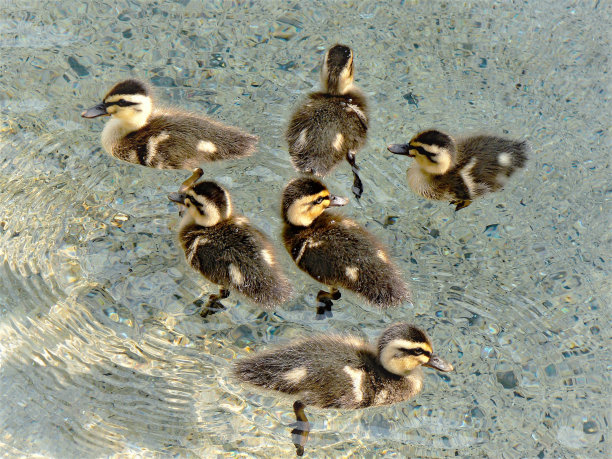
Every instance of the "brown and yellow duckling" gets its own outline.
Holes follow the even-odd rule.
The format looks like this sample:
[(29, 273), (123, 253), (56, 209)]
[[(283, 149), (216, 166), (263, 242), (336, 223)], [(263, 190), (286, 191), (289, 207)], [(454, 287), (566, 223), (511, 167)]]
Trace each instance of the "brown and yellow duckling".
[(224, 307), (218, 300), (228, 297), (232, 288), (258, 305), (267, 308), (272, 308), (284, 302), (290, 297), (292, 289), (277, 263), (274, 248), (265, 235), (250, 224), (246, 217), (233, 215), (231, 199), (227, 190), (214, 182), (208, 181), (196, 182), (203, 174), (202, 169), (196, 169), (193, 175), (181, 187), (178, 193), (171, 193), (168, 199), (179, 204), (182, 210), (182, 218), (179, 228), (179, 239), (184, 250), (188, 263), (210, 281), (220, 286), (219, 295), (211, 295), (208, 303), (200, 314), (204, 316)]
[(514, 172), (526, 164), (529, 147), (526, 141), (517, 141), (495, 136), (479, 135), (457, 140), (439, 130), (427, 130), (417, 134), (408, 144), (394, 144), (387, 147), (390, 152), (415, 158), (415, 162), (407, 171), (409, 185), (418, 194), (428, 199), (449, 201), (456, 206), (456, 210), (466, 207), (476, 198), (488, 193), (500, 190)]
[(286, 136), (293, 165), (299, 172), (323, 176), (327, 175), (336, 165), (345, 158), (351, 165), (354, 177), (353, 192), (359, 198), (364, 190), (355, 161), (355, 154), (365, 145), (368, 127), (368, 119), (366, 99), (362, 92), (354, 85), (353, 52), (348, 46), (338, 44), (330, 48), (325, 55), (321, 71), (322, 91), (309, 94), (308, 98), (294, 112), (287, 128)]
[(241, 381), (266, 389), (288, 394), (298, 399), (294, 405), (297, 423), (292, 432), (298, 455), (302, 453), (310, 427), (303, 408), (308, 405), (323, 408), (355, 409), (399, 403), (414, 397), (422, 390), (423, 384), (422, 366), (427, 366), (443, 372), (453, 371), (453, 366), (434, 354), (432, 343), (423, 330), (406, 323), (398, 323), (390, 326), (383, 332), (375, 346), (360, 338), (351, 336), (323, 335), (300, 340), (238, 360), (234, 367), (234, 375)]
[(382, 308), (396, 306), (410, 300), (410, 293), (400, 271), (390, 259), (385, 249), (373, 236), (354, 221), (334, 213), (324, 212), (330, 207), (346, 205), (348, 199), (331, 195), (323, 183), (313, 178), (303, 177), (289, 181), (282, 194), (282, 217), (284, 221), (283, 240), (286, 248), (297, 266), (316, 280), (330, 287), (330, 292), (320, 290), (317, 296), (318, 305), (317, 312), (318, 320), (331, 315), (332, 300), (337, 300), (341, 296), (338, 287), (346, 288), (358, 294), (372, 304)]
[(135, 164), (162, 169), (192, 169), (205, 162), (246, 157), (253, 153), (258, 137), (200, 115), (173, 109), (156, 108), (148, 85), (140, 80), (128, 79), (115, 84), (104, 97), (103, 102), (82, 112), (82, 118), (92, 118), (103, 116), (111, 116), (102, 133), (102, 145), (109, 154), (119, 159)]

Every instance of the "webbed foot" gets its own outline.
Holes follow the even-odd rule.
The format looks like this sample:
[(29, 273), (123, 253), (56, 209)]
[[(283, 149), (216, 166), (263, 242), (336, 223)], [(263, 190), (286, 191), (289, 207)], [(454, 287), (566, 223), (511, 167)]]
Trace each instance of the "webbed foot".
[(470, 205), (472, 201), (470, 200), (454, 200), (449, 204), (454, 205), (456, 205), (455, 210), (456, 211), (457, 211), (466, 207)]
[(296, 418), (296, 422), (291, 424), (291, 427), (294, 427), (291, 433), (297, 456), (302, 456), (304, 453), (304, 448), (307, 442), (310, 429), (310, 424), (304, 412), (305, 405), (299, 400), (294, 403), (293, 407)]
[(363, 192), (363, 184), (359, 176), (358, 171), (361, 169), (356, 165), (355, 158), (355, 153), (350, 150), (347, 153), (347, 160), (351, 166), (352, 171), (353, 173), (354, 179), (352, 187), (352, 191), (357, 199), (361, 199), (360, 198)]
[(209, 296), (209, 300), (206, 305), (203, 306), (200, 312), (201, 317), (206, 317), (213, 314), (226, 309), (226, 308), (219, 300), (227, 298), (230, 294), (229, 290), (224, 288), (220, 288), (219, 294), (213, 294)]
[(320, 290), (317, 295), (317, 309), (315, 319), (320, 320), (333, 317), (332, 307), (333, 305), (333, 300), (338, 300), (341, 298), (341, 294), (339, 290), (335, 288), (331, 288), (331, 292)]

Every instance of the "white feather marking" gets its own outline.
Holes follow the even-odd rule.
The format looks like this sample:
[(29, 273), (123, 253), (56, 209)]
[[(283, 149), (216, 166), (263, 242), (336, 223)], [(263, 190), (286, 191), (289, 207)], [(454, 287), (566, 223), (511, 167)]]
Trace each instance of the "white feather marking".
[(190, 265), (192, 264), (193, 257), (194, 257), (198, 247), (201, 245), (207, 244), (209, 241), (209, 239), (203, 236), (197, 236), (192, 243), (187, 255), (187, 260)]
[(379, 249), (377, 252), (377, 257), (383, 261), (384, 263), (388, 262), (388, 258), (384, 251)]
[(298, 137), (298, 138), (294, 144), (294, 148), (301, 150), (306, 144), (308, 129), (304, 128), (300, 133)]
[(511, 157), (509, 153), (503, 152), (505, 153), (500, 153), (498, 157), (498, 161), (500, 165), (507, 167), (511, 165)]
[(358, 276), (359, 270), (357, 267), (353, 266), (349, 266), (345, 268), (345, 273), (348, 278), (354, 282), (358, 281)]
[(346, 111), (349, 112), (351, 111), (355, 112), (362, 122), (366, 125), (367, 125), (368, 121), (366, 116), (364, 112), (356, 105), (354, 104), (347, 104), (346, 107)]
[[(163, 130), (158, 136), (151, 136), (148, 141), (147, 150), (147, 155), (146, 164), (150, 166), (152, 165), (153, 161), (157, 154), (157, 148), (160, 143), (168, 139), (171, 136)], [(163, 166), (163, 164), (161, 163), (158, 165)]]
[(269, 265), (273, 265), (274, 261), (274, 259), (272, 254), (268, 249), (264, 249), (261, 251), (261, 255), (265, 262)]
[(339, 151), (341, 150), (344, 137), (342, 134), (343, 133), (338, 132), (335, 137), (334, 141), (333, 141), (332, 145), (335, 150)]
[(230, 264), (228, 269), (230, 278), (234, 284), (239, 286), (243, 284), (244, 282), (244, 277), (239, 268), (234, 265), (235, 264)]
[(240, 226), (244, 225), (248, 223), (248, 219), (245, 217), (241, 216), (239, 217), (235, 217), (234, 220), (235, 224), (239, 225)]
[(376, 395), (374, 401), (374, 405), (381, 405), (385, 404), (388, 395), (388, 391), (385, 389), (381, 389)]
[(473, 197), (476, 190), (476, 185), (474, 180), (470, 174), (473, 168), (476, 163), (476, 158), (472, 158), (466, 166), (460, 170), (460, 174), (467, 188), (468, 188), (470, 197)]
[(307, 368), (303, 367), (298, 367), (283, 374), (283, 378), (287, 381), (291, 383), (296, 384), (300, 383), (307, 375)]
[(361, 370), (353, 368), (347, 365), (343, 369), (346, 374), (351, 378), (353, 387), (353, 393), (356, 404), (363, 400), (363, 392), (362, 387), (364, 372)]
[(302, 257), (305, 251), (307, 246), (312, 241), (309, 239), (307, 239), (302, 245), (298, 254), (295, 260), (295, 263), (298, 264)]
[(197, 150), (200, 151), (207, 153), (214, 153), (218, 150), (217, 149), (216, 145), (210, 141), (204, 140), (200, 140), (197, 145)]

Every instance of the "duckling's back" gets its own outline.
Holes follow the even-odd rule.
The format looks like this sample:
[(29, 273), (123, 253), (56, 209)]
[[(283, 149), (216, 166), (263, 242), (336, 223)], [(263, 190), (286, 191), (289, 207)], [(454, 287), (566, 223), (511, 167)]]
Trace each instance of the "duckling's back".
[(248, 223), (244, 217), (231, 217), (211, 227), (188, 225), (181, 230), (180, 237), (189, 264), (214, 283), (235, 289), (263, 307), (274, 307), (287, 300), (291, 294), (291, 286), (276, 264), (273, 248), (265, 235)]
[(457, 147), (457, 163), (456, 170), (464, 177), (470, 177), (466, 186), (472, 185), (471, 197), (477, 197), (489, 191), (496, 191), (502, 188), (510, 176), (519, 169), (525, 166), (529, 147), (527, 141), (517, 141), (494, 136), (478, 135), (480, 136), (469, 137), (458, 142)]
[(375, 238), (353, 221), (331, 213), (326, 213), (319, 216), (310, 227), (286, 226), (283, 233), (285, 246), (298, 266), (314, 278), (327, 285), (344, 287), (361, 295), (369, 302), (376, 306), (385, 308), (399, 305), (410, 300), (411, 295), (401, 273)]
[(325, 408), (353, 409), (395, 403), (413, 397), (422, 387), (422, 374), (419, 369), (411, 378), (401, 377), (388, 372), (380, 365), (375, 350), (367, 343), (357, 338), (348, 336), (320, 335), (282, 347), (265, 351), (237, 361), (234, 368), (234, 373), (241, 381), (267, 389), (277, 391), (296, 396), (305, 404)]
[(323, 176), (327, 174), (341, 161), (346, 158), (348, 150), (356, 151), (363, 147), (366, 140), (368, 125), (366, 100), (357, 89), (342, 96), (334, 96), (323, 93), (314, 93), (295, 111), (287, 128), (286, 136), (289, 146), (289, 152), (295, 168), (301, 172)]
[(157, 111), (153, 113), (144, 127), (128, 134), (112, 146), (112, 154), (121, 159), (134, 163), (162, 169), (192, 169), (205, 162), (245, 157), (250, 155), (254, 152), (258, 137), (248, 134), (235, 127), (228, 126), (210, 119), (186, 113)]

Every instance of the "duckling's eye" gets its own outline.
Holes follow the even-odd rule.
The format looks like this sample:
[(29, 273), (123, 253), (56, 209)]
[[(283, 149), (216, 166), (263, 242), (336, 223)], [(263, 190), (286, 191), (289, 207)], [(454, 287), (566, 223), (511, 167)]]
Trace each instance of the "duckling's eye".
[(124, 100), (125, 99), (121, 99), (115, 103), (121, 107), (128, 107), (126, 106), (136, 105), (136, 103)]
[(427, 354), (428, 353), (421, 348), (414, 348), (408, 349), (404, 348), (400, 350), (404, 353), (404, 354), (417, 356), (425, 354)]
[(320, 197), (315, 200), (315, 204), (317, 205), (322, 203), (324, 199), (323, 197)]

